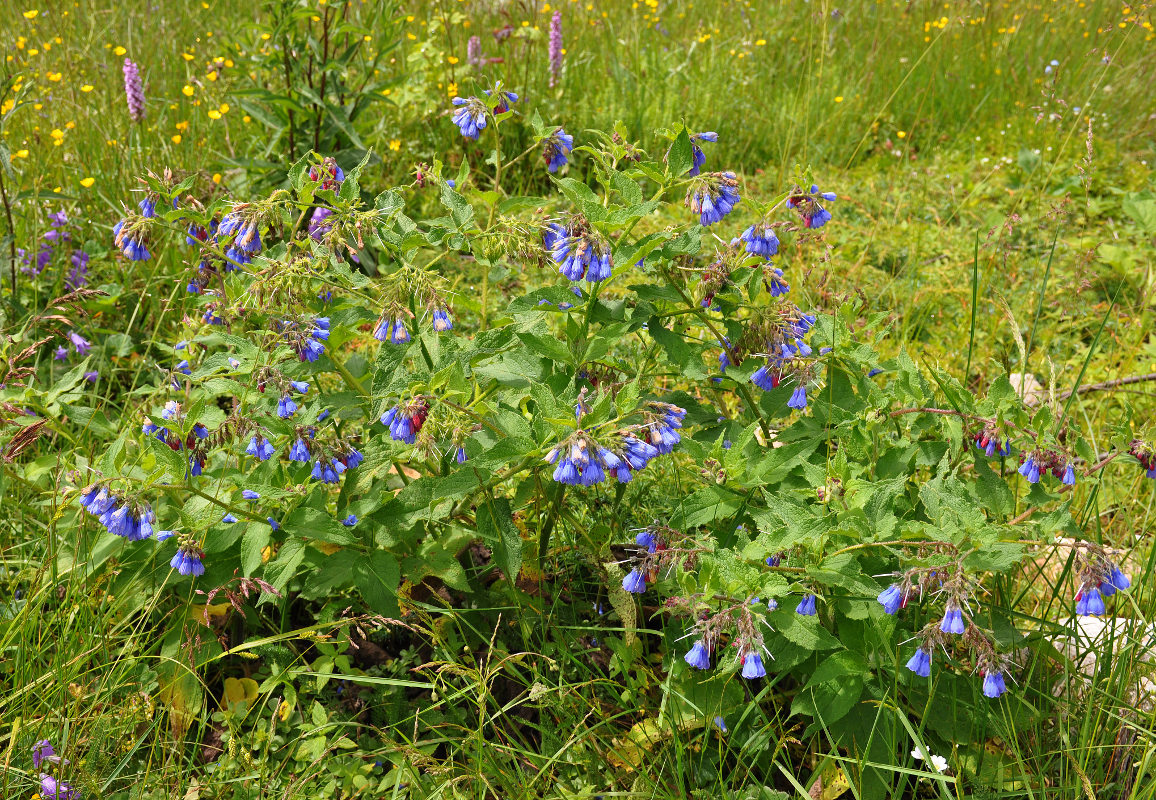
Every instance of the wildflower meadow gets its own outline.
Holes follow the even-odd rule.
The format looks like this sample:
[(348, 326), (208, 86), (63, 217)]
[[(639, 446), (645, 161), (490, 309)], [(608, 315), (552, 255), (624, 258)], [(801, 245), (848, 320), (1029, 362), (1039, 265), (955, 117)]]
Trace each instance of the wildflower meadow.
[(949, 0), (935, 3), (724, 0), (229, 0), (13, 2), (1, 8), (0, 155), (0, 795), (38, 799), (693, 798), (697, 799), (1156, 798), (1156, 260), (1156, 37), (1150, 4), (1064, 0)]

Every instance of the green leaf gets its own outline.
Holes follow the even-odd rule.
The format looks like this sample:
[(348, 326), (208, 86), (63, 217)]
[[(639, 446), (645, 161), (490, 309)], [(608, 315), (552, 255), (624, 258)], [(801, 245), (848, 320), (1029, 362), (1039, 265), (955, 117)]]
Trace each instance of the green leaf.
[(345, 526), (326, 513), (310, 507), (299, 507), (282, 520), (282, 527), (292, 536), (305, 540), (311, 539), (341, 545), (353, 545), (358, 541), (351, 528)]
[(375, 550), (369, 556), (358, 561), (356, 571), (359, 586), (364, 600), (371, 610), (386, 617), (397, 618), (400, 614), (397, 593), (401, 575), (399, 561), (390, 553), (383, 550)]
[(262, 564), (264, 548), (269, 545), (272, 530), (268, 525), (260, 523), (250, 523), (246, 528), (241, 544), (241, 563), (244, 576), (249, 577), (255, 574)]
[(1148, 198), (1142, 198), (1136, 194), (1128, 194), (1122, 202), (1122, 210), (1129, 215), (1145, 233), (1156, 234), (1156, 199)]
[(508, 500), (502, 497), (489, 499), (477, 509), (477, 529), (484, 542), (491, 548), (495, 561), (505, 574), (511, 585), (515, 582), (520, 571), (523, 557), (523, 542), (517, 528), (513, 522), (512, 511)]
[(647, 330), (654, 341), (660, 345), (672, 364), (689, 377), (700, 380), (709, 378), (703, 367), (701, 354), (703, 346), (690, 344), (682, 334), (665, 328), (658, 317), (651, 317), (647, 325)]
[(667, 158), (671, 173), (676, 178), (684, 176), (693, 166), (693, 146), (685, 127), (677, 135), (669, 151)]
[(188, 467), (183, 455), (173, 450), (167, 445), (162, 443), (152, 436), (147, 436), (144, 441), (146, 449), (151, 453), (156, 460), (158, 467), (163, 467), (172, 482), (180, 482), (184, 480)]
[(304, 559), (305, 549), (305, 543), (298, 539), (289, 539), (282, 545), (275, 558), (265, 565), (264, 578), (279, 592), (283, 594), (289, 582), (295, 574), (298, 567)]
[(818, 622), (817, 617), (796, 614), (792, 603), (787, 603), (769, 615), (771, 627), (792, 643), (809, 650), (825, 650), (841, 648), (840, 642)]
[(475, 218), (475, 211), (464, 196), (445, 183), (441, 183), (440, 196), (440, 203), (449, 210), (454, 223), (459, 230), (468, 229)]
[(533, 351), (554, 361), (564, 364), (572, 364), (574, 359), (565, 341), (553, 335), (541, 335), (530, 332), (518, 332), (517, 336)]
[(592, 190), (585, 183), (567, 177), (555, 180), (560, 190), (581, 212), (589, 221), (597, 221), (601, 220), (605, 212), (599, 200)]

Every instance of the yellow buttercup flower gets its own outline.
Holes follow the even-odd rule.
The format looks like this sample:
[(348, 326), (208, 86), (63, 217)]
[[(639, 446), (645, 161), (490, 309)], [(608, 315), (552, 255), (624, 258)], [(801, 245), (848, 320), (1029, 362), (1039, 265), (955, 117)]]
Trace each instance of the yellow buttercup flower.
[(122, 46), (118, 46), (113, 49), (114, 54), (118, 56), (122, 56), (126, 54), (127, 50)]
[(80, 185), (85, 188), (90, 188), (95, 183), (95, 179), (91, 177), (87, 177), (80, 180)]

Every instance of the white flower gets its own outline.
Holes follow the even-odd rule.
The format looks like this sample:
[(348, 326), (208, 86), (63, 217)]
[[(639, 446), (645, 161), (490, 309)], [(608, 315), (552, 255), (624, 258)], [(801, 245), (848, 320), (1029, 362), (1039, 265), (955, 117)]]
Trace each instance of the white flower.
[[(931, 754), (930, 759), (931, 765), (938, 773), (945, 773), (949, 766), (946, 758), (939, 755)], [(912, 757), (918, 760), (923, 760), (924, 756), (921, 750), (917, 748), (911, 752)]]

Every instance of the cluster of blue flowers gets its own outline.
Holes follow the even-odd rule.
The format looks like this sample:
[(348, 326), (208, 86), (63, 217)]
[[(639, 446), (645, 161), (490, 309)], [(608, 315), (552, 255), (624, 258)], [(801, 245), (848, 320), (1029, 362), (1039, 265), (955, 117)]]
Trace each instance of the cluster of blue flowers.
[(390, 435), (393, 440), (412, 445), (416, 442), (416, 436), (420, 432), (429, 413), (429, 404), (424, 398), (418, 398), (408, 403), (401, 403), (390, 408), (380, 418), (381, 423), (389, 428)]
[[(105, 486), (93, 486), (84, 490), (79, 500), (80, 506), (111, 533), (131, 541), (139, 541), (153, 536), (156, 518), (151, 506), (129, 502), (110, 493)], [(157, 535), (157, 539), (161, 541), (168, 536)]]
[(832, 192), (820, 192), (817, 185), (811, 185), (810, 190), (806, 192), (799, 191), (789, 196), (786, 202), (787, 208), (797, 210), (807, 228), (821, 228), (832, 219), (832, 215), (817, 201), (821, 200), (831, 202), (837, 200), (837, 195)]
[(453, 123), (458, 127), (465, 138), (471, 140), (477, 140), (487, 125), (488, 106), (479, 98), (472, 96), (468, 98), (454, 97), (452, 104), (459, 107), (452, 117)]
[(1105, 597), (1110, 597), (1118, 591), (1124, 591), (1131, 586), (1130, 578), (1116, 565), (1102, 560), (1097, 568), (1084, 573), (1081, 588), (1076, 595), (1076, 614), (1084, 616), (1098, 616), (1106, 613)]
[(263, 436), (255, 433), (251, 438), (245, 451), (245, 453), (256, 458), (260, 461), (267, 461), (276, 453), (276, 449), (268, 439)]
[(252, 256), (260, 252), (263, 246), (260, 235), (260, 219), (255, 215), (244, 215), (238, 209), (224, 215), (214, 237), (234, 237), (225, 255), (229, 262), (225, 267), (226, 271), (251, 262)]
[(113, 227), (114, 241), (117, 248), (129, 259), (135, 261), (141, 261), (150, 259), (151, 255), (143, 239), (143, 234), (127, 228), (130, 223), (128, 219), (122, 219)]
[(592, 486), (602, 482), (611, 474), (621, 483), (629, 483), (633, 477), (633, 472), (645, 468), (650, 461), (661, 454), (669, 454), (681, 440), (679, 432), (687, 411), (669, 403), (650, 403), (647, 413), (652, 419), (641, 427), (646, 440), (629, 431), (618, 433), (614, 447), (605, 447), (584, 431), (579, 431), (566, 442), (551, 449), (545, 458), (546, 462), (555, 466), (552, 477), (556, 482), (568, 485)]
[(309, 324), (301, 326), (288, 322), (282, 322), (280, 326), (286, 333), (292, 347), (302, 362), (316, 362), (325, 350), (323, 342), (327, 341), (330, 336), (330, 321), (328, 317), (317, 317)]
[(807, 392), (807, 365), (796, 363), (801, 359), (810, 357), (814, 351), (803, 339), (817, 321), (815, 316), (801, 313), (786, 320), (775, 331), (773, 337), (768, 340), (768, 361), (753, 373), (750, 379), (753, 384), (764, 391), (775, 389), (782, 383), (784, 374), (794, 371), (797, 383), (787, 403), (787, 407), (801, 411), (806, 409), (808, 403)]
[(1065, 485), (1072, 486), (1076, 483), (1074, 465), (1056, 452), (1047, 450), (1037, 450), (1027, 455), (1017, 471), (1030, 483), (1038, 483), (1042, 474), (1046, 474), (1049, 471)]
[(390, 319), (383, 315), (378, 321), (373, 332), (373, 337), (379, 341), (395, 344), (404, 344), (411, 340), (410, 333), (402, 318)]
[(747, 253), (758, 255), (768, 258), (778, 253), (780, 242), (773, 228), (767, 222), (750, 225), (739, 237), (745, 244)]
[(693, 163), (691, 168), (686, 174), (690, 176), (696, 176), (700, 174), (701, 168), (705, 165), (706, 159), (704, 152), (698, 143), (703, 142), (717, 143), (718, 139), (718, 133), (711, 131), (693, 134), (689, 137), (692, 144), (692, 153)]
[[(285, 393), (279, 398), (277, 406), (277, 415), (281, 418), (286, 419), (291, 418), (298, 409), (299, 406), (289, 393)], [(309, 383), (304, 381), (290, 381), (289, 386), (294, 390), (302, 394), (306, 394), (309, 389)]]
[(181, 543), (169, 566), (183, 576), (199, 577), (205, 573), (205, 567), (203, 563), (204, 552), (192, 542)]
[(554, 173), (568, 162), (568, 154), (572, 151), (574, 139), (572, 135), (566, 133), (562, 128), (559, 128), (543, 140), (543, 157), (546, 162), (548, 172)]
[(705, 227), (721, 221), (742, 200), (738, 192), (738, 180), (734, 172), (708, 173), (688, 192), (686, 203), (692, 212), (699, 215), (701, 224)]
[(986, 428), (975, 436), (976, 447), (984, 453), (986, 457), (991, 458), (996, 456), (1005, 457), (1011, 455), (1011, 437), (1001, 437), (999, 430)]
[(550, 222), (544, 236), (544, 242), (552, 258), (559, 266), (559, 272), (570, 280), (577, 281), (584, 279), (588, 282), (593, 283), (610, 278), (612, 273), (611, 253), (609, 245), (595, 235), (581, 219), (575, 218), (569, 226)]

